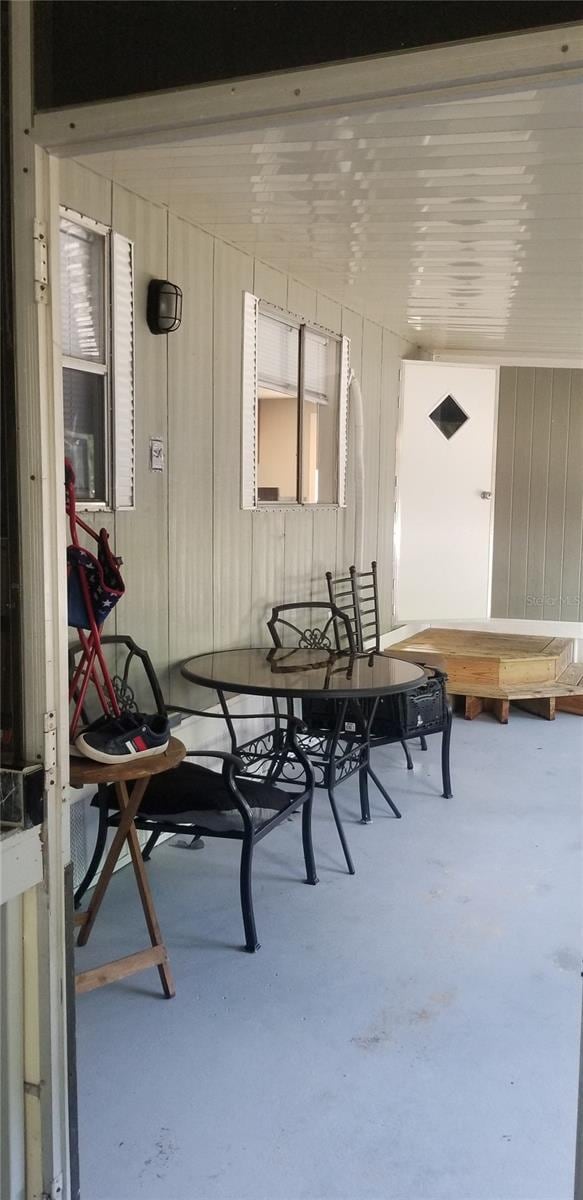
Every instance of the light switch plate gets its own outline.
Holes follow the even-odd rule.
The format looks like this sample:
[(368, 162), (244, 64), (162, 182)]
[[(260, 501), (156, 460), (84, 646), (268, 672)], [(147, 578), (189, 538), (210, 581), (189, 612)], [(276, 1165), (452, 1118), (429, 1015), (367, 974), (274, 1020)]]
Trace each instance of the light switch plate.
[(164, 443), (162, 438), (152, 437), (150, 440), (150, 469), (153, 471), (163, 471), (165, 464)]

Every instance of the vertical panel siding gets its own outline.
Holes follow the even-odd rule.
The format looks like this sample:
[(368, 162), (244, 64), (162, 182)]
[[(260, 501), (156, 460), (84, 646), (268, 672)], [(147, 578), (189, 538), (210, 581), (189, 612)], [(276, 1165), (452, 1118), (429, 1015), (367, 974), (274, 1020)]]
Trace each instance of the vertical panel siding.
[(382, 346), (381, 398), (380, 405), (379, 446), (378, 529), (376, 557), (378, 564), (378, 577), (381, 625), (384, 630), (390, 628), (392, 615), (394, 517), (397, 425), (400, 382), (399, 375), (401, 356), (407, 352), (403, 341), (387, 330), (383, 330)]
[[(327, 589), (325, 581), (326, 571), (336, 572), (336, 552), (339, 520), (342, 511), (331, 507), (313, 510), (313, 541), (311, 583), (311, 595), (313, 600), (322, 600), (327, 598)], [(316, 300), (316, 320), (318, 324), (337, 333), (341, 331), (342, 314), (341, 305), (318, 292)]]
[[(566, 482), (570, 389), (570, 372), (554, 371), (551, 378), (552, 396), (552, 419), (549, 430), (547, 492), (545, 542), (545, 569), (543, 589), (544, 602), (542, 615), (544, 619), (561, 619), (562, 597), (563, 588), (562, 571), (564, 550)], [(583, 461), (580, 460), (580, 467), (583, 472)]]
[(513, 498), (512, 550), (510, 566), (509, 605), (509, 615), (513, 617), (525, 617), (526, 611), (529, 513), (532, 448), (532, 434), (534, 407), (534, 369), (526, 368), (518, 372), (516, 404), (516, 435), (514, 443), (513, 470), (514, 483)]
[(492, 615), (577, 621), (583, 617), (581, 589), (583, 504), (583, 371), (562, 369), (502, 368), (500, 379), (494, 539)]
[(583, 500), (581, 479), (583, 459), (583, 371), (570, 372), (570, 396), (566, 475), (563, 562), (563, 590), (561, 615), (563, 620), (575, 620), (583, 616)]
[(376, 556), (378, 541), (378, 497), (379, 475), (381, 378), (382, 364), (382, 328), (370, 321), (365, 320), (363, 328), (363, 359), (361, 380), (364, 414), (364, 539), (362, 551), (363, 556), (362, 563), (358, 565), (363, 569)]
[(252, 513), (240, 510), (241, 449), (241, 420), (242, 318), (243, 292), (253, 290), (253, 259), (217, 240), (214, 255), (214, 314), (213, 473), (214, 645), (223, 647), (244, 646), (251, 644)]
[(517, 368), (505, 368), (500, 373), (497, 437), (493, 553), (492, 582), (492, 615), (509, 615), (509, 594), (512, 520), (513, 510), (513, 484), (514, 444), (516, 413)]
[[(252, 546), (251, 555), (252, 567), (251, 590), (251, 644), (262, 645), (266, 639), (265, 625), (273, 605), (283, 601), (285, 513), (276, 511), (263, 511), (252, 515)], [(253, 292), (261, 298), (284, 309), (287, 307), (287, 276), (255, 259)]]
[(168, 339), (168, 478), (169, 500), (168, 542), (169, 550), (169, 662), (173, 664), (170, 680), (170, 697), (176, 703), (191, 704), (193, 691), (180, 676), (178, 664), (187, 657), (211, 646), (213, 639), (213, 587), (212, 461), (209, 449), (212, 445), (213, 401), (213, 309), (209, 301), (213, 288), (213, 239), (186, 222), (170, 215), (168, 273), (170, 280), (179, 280), (183, 290), (184, 325)]
[[(303, 511), (288, 510), (285, 514), (284, 533), (284, 591), (286, 603), (312, 596), (312, 571), (314, 536), (314, 512), (307, 509)], [(315, 290), (291, 278), (288, 282), (287, 306), (289, 310), (309, 322), (315, 322), (317, 310), (317, 294)]]
[[(348, 417), (348, 429), (346, 507), (338, 512), (336, 565), (337, 573), (342, 573), (354, 562), (355, 552), (355, 473), (354, 415), (351, 404), (349, 402)], [(361, 380), (362, 372), (363, 319), (361, 315), (350, 309), (342, 307), (342, 334), (350, 339), (350, 365), (356, 376)]]
[[(383, 628), (390, 628), (395, 429), (400, 358), (412, 349), (382, 327), (367, 321), (363, 336), (363, 316), (205, 233), (185, 221), (72, 163), (63, 163), (62, 202), (119, 230), (136, 243), (136, 512), (98, 513), (95, 521), (112, 529), (117, 551), (123, 555), (127, 595), (118, 608), (120, 631), (128, 631), (148, 647), (167, 693), (176, 703), (201, 704), (214, 701), (210, 693), (196, 694), (182, 682), (178, 671), (180, 660), (202, 649), (265, 642), (265, 620), (273, 603), (308, 598), (325, 598), (325, 571), (346, 569), (354, 560), (355, 545), (353, 421), (349, 422), (347, 509), (242, 512), (240, 508), (240, 430), (242, 295), (244, 289), (351, 338), (351, 363), (362, 384), (366, 418), (366, 557), (378, 559), (381, 584)], [(154, 276), (174, 279), (184, 290), (183, 328), (167, 338), (150, 335), (145, 320), (147, 282)], [(166, 471), (160, 474), (149, 471), (148, 438), (156, 433), (166, 439)]]
[(542, 619), (544, 608), (546, 538), (540, 534), (546, 526), (549, 485), (549, 457), (551, 422), (552, 378), (553, 371), (546, 369), (537, 369), (534, 374), (534, 395), (527, 534), (527, 590), (525, 616)]
[(134, 511), (115, 513), (116, 550), (123, 558), (126, 595), (118, 607), (118, 631), (131, 633), (139, 643), (147, 646), (159, 670), (163, 689), (167, 689), (169, 656), (168, 649), (168, 472), (152, 472), (149, 465), (149, 439), (153, 436), (161, 437), (167, 446), (167, 346), (165, 337), (151, 335), (145, 321), (148, 280), (154, 277), (167, 278), (167, 212), (115, 184), (113, 194), (112, 222), (115, 229), (133, 241), (135, 246), (135, 361), (136, 507)]
[(78, 164), (73, 160), (61, 159), (59, 163), (61, 202), (68, 207), (103, 224), (109, 228), (112, 224), (112, 201), (113, 185), (111, 181)]

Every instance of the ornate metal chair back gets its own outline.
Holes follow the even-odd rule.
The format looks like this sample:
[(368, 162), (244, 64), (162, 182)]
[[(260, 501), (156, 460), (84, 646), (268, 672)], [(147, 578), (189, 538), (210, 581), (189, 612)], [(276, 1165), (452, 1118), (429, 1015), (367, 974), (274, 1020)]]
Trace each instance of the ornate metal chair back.
[(356, 645), (349, 616), (333, 604), (325, 602), (308, 602), (281, 605), (274, 607), (267, 625), (275, 646), (279, 648), (293, 647), (310, 649), (314, 648), (332, 651), (343, 650), (351, 654), (356, 653)]

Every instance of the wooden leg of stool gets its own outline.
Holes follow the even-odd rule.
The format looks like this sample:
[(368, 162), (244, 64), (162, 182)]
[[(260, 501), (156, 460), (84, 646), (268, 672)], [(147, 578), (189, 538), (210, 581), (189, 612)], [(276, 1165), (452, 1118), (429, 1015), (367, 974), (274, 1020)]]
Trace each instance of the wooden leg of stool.
[[(120, 802), (120, 821), (108, 853), (90, 903), (86, 912), (80, 933), (78, 937), (78, 945), (83, 946), (87, 942), (103, 899), (134, 818), (142, 799), (149, 780), (147, 778), (136, 781), (129, 799), (126, 784), (115, 783), (116, 793)], [(123, 788), (124, 795), (120, 796), (120, 788)]]
[(472, 696), (465, 696), (465, 710), (464, 715), (466, 720), (472, 720), (483, 711), (483, 701), (481, 698)]
[[(171, 999), (175, 994), (175, 986), (164, 944), (147, 876), (137, 832), (132, 820), (127, 836), (133, 866), (139, 893), (152, 946), (164, 948), (164, 959), (157, 967), (165, 996)], [(122, 811), (132, 802), (134, 796), (128, 798), (126, 783), (120, 782), (115, 785), (118, 792), (118, 797)]]
[(491, 703), (491, 709), (494, 715), (500, 723), (507, 724), (509, 719), (509, 701), (502, 698), (492, 698)]
[(547, 720), (555, 720), (556, 696), (545, 697), (522, 699), (516, 703), (526, 711), (542, 717)]

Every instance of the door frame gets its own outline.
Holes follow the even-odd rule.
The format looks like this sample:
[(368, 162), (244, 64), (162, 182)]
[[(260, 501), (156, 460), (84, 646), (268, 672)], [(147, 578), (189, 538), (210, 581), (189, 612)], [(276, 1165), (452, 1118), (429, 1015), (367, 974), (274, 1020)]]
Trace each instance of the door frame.
[[(397, 618), (397, 604), (400, 544), (401, 506), (399, 485), (400, 463), (403, 447), (403, 436), (405, 368), (407, 364), (429, 368), (450, 366), (454, 369), (467, 368), (495, 370), (495, 389), (494, 422), (491, 475), (492, 491), (492, 500), (490, 511), (488, 557), (488, 583), (487, 612), (484, 619), (490, 618), (492, 595), (495, 492), (500, 374), (499, 366), (491, 362), (476, 361), (469, 363), (446, 359), (444, 355), (443, 359), (402, 359), (399, 371), (399, 388), (396, 439), (394, 497), (393, 551), (392, 610), (392, 624), (403, 623), (403, 618)], [(427, 614), (427, 624), (431, 619), (431, 615)], [(460, 616), (460, 620), (473, 619)]]
[[(23, 686), (26, 708), (25, 742), (27, 757), (45, 764), (45, 821), (42, 827), (42, 880), (21, 894), (24, 954), (22, 976), (25, 1122), (26, 1200), (69, 1200), (78, 1193), (70, 1127), (74, 1126), (74, 1100), (69, 1101), (71, 1029), (67, 1041), (67, 1020), (74, 1008), (70, 988), (73, 967), (66, 960), (66, 927), (63, 876), (69, 860), (68, 760), (65, 531), (62, 470), (62, 390), (60, 377), (58, 291), (49, 281), (58, 278), (58, 162), (52, 155), (67, 157), (112, 148), (147, 145), (161, 140), (262, 125), (275, 117), (283, 123), (376, 107), (386, 99), (403, 106), (534, 86), (551, 86), (556, 79), (578, 79), (583, 59), (583, 28), (578, 23), (468, 43), (445, 46), (245, 79), (37, 114), (33, 113), (32, 0), (12, 0), (10, 40), (13, 69), (14, 238), (17, 395), (20, 434), (19, 475), (23, 596)], [(46, 223), (50, 275), (45, 301), (34, 301), (34, 217)], [(568, 61), (562, 48), (568, 35)]]
[[(66, 951), (65, 870), (70, 859), (68, 804), (67, 628), (62, 395), (60, 373), (58, 292), (59, 264), (58, 241), (58, 163), (32, 141), (32, 5), (27, 1), (9, 5), (10, 26), (12, 169), (13, 318), (14, 322), (22, 639), (23, 761), (43, 764), (43, 825), (25, 830), (19, 839), (20, 874), (12, 886), (12, 901), (20, 910), (22, 946), (13, 1029), (23, 1048), (19, 1098), (24, 1128), (24, 1164), (14, 1164), (14, 1171), (25, 1175), (25, 1200), (69, 1200), (74, 1194), (75, 1169), (71, 1170), (69, 1083), (69, 1021), (72, 1009)], [(12, 1082), (16, 1098), (18, 1079)], [(0, 844), (0, 870), (4, 847)]]

